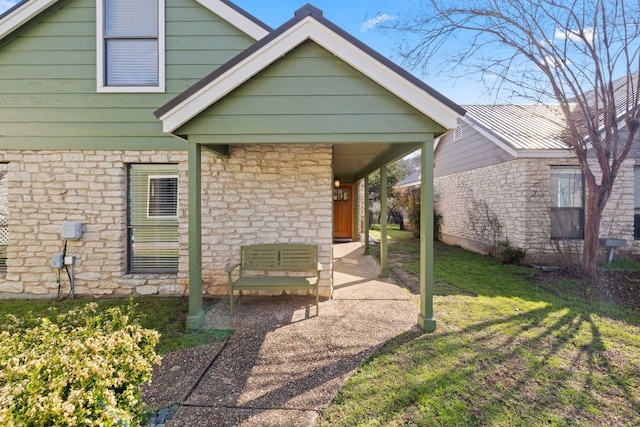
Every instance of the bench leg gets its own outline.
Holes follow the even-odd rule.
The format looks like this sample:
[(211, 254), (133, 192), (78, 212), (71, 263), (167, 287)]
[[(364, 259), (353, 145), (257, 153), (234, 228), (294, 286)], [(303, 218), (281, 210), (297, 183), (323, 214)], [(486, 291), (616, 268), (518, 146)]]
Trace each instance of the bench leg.
[[(234, 293), (233, 288), (230, 288), (230, 314), (233, 314), (234, 302)], [(242, 292), (242, 290), (239, 291), (238, 300), (238, 304), (242, 303), (241, 302)]]
[(320, 291), (316, 290), (316, 317), (319, 316), (319, 292)]

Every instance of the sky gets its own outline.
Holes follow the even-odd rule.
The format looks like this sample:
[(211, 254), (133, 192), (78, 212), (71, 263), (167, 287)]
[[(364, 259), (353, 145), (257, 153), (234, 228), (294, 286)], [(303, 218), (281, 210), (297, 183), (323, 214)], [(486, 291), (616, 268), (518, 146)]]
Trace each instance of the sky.
[[(358, 39), (388, 58), (402, 65), (396, 50), (397, 41), (387, 34), (383, 34), (377, 27), (382, 22), (390, 23), (402, 13), (406, 13), (416, 0), (238, 0), (233, 0), (234, 3), (274, 29), (280, 26), (293, 17), (296, 10), (309, 3), (323, 11), (324, 17), (328, 19)], [(462, 82), (435, 75), (423, 76), (412, 70), (408, 70), (423, 80), (434, 89), (455, 102), (462, 104), (487, 103), (488, 96), (479, 89), (481, 85), (476, 82)], [(16, 3), (18, 0), (0, 0), (0, 14)]]

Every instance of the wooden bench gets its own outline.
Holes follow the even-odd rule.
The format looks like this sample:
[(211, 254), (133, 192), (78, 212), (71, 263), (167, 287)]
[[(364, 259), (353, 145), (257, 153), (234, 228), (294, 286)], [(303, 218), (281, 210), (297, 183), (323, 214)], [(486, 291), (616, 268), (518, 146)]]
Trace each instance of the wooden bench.
[(234, 292), (239, 291), (238, 299), (240, 304), (243, 291), (306, 289), (315, 290), (316, 300), (316, 317), (319, 312), (319, 300), (318, 285), (322, 266), (318, 261), (318, 245), (300, 244), (259, 244), (253, 245), (241, 246), (240, 262), (227, 270), (230, 292), (230, 310), (233, 314), (234, 298)]

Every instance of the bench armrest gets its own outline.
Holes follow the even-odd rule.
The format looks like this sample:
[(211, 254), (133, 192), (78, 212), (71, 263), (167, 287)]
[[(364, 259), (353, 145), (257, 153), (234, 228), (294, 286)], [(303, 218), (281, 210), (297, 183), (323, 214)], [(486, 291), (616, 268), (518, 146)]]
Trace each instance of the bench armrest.
[[(233, 275), (233, 271), (236, 270), (238, 270), (240, 266), (240, 263), (238, 263), (226, 269), (226, 271), (228, 275), (228, 282), (231, 287), (234, 282)], [(239, 276), (241, 275), (241, 271), (240, 269), (237, 275)]]
[(224, 270), (228, 273), (232, 273), (231, 272), (236, 269), (240, 266), (240, 263), (238, 263), (230, 267), (226, 268), (226, 270)]

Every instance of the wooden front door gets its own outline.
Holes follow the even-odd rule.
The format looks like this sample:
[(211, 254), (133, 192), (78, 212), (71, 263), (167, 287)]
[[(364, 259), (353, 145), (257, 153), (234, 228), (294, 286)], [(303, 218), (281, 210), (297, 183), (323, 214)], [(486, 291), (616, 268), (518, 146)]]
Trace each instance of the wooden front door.
[(353, 208), (354, 204), (353, 197), (353, 184), (348, 184), (342, 183), (339, 188), (334, 188), (333, 193), (333, 228), (333, 239), (353, 239)]

